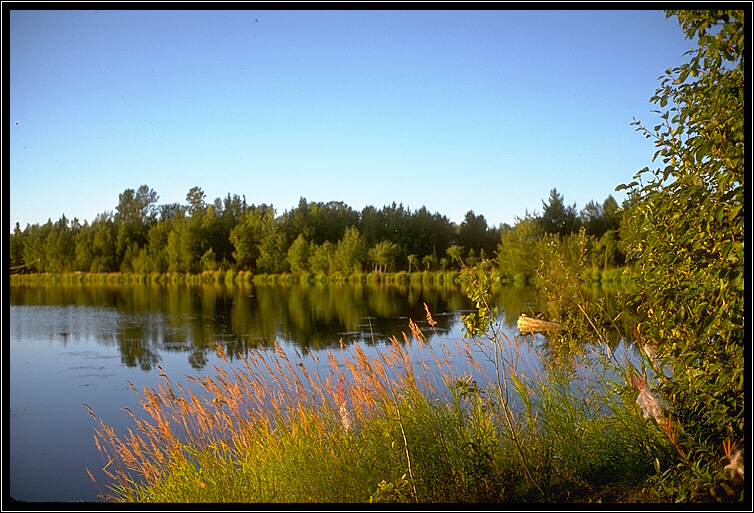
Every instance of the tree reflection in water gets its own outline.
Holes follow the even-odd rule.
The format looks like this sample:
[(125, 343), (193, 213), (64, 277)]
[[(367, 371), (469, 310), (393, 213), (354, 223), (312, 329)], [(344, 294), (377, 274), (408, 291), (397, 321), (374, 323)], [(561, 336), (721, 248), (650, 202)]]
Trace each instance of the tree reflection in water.
[[(166, 353), (185, 353), (192, 367), (198, 370), (206, 367), (208, 351), (214, 351), (216, 341), (224, 344), (229, 357), (257, 347), (270, 347), (277, 341), (291, 343), (300, 350), (339, 349), (341, 340), (347, 345), (357, 340), (367, 344), (386, 344), (391, 336), (403, 341), (402, 332), (408, 332), (408, 318), (423, 326), (426, 322), (425, 302), (438, 324), (434, 328), (439, 336), (449, 333), (459, 321), (459, 314), (474, 307), (459, 287), (431, 286), (419, 284), (292, 284), (259, 285), (167, 284), (20, 286), (10, 288), (11, 305), (62, 305), (87, 307), (95, 312), (117, 311), (117, 328), (110, 325), (101, 334), (89, 314), (72, 329), (71, 337), (94, 337), (104, 345), (117, 345), (124, 365), (150, 371)], [(535, 303), (532, 289), (501, 287), (495, 293), (501, 312), (510, 312), (503, 319), (508, 326), (514, 325), (517, 315)]]

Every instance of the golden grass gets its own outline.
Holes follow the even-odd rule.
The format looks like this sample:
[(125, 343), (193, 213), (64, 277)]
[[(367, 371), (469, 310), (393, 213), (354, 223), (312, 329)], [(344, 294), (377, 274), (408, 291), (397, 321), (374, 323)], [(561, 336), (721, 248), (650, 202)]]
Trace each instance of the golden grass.
[[(159, 366), (161, 382), (155, 387), (134, 388), (147, 418), (141, 418), (126, 408), (136, 426), (121, 437), (86, 407), (96, 420), (95, 443), (104, 458), (104, 472), (111, 481), (105, 499), (121, 501), (232, 501), (247, 502), (400, 500), (411, 501), (545, 500), (558, 479), (582, 484), (584, 472), (598, 473), (606, 465), (637, 466), (620, 458), (648, 459), (643, 446), (632, 449), (631, 437), (610, 427), (617, 425), (624, 432), (645, 433), (641, 418), (615, 406), (616, 418), (601, 415), (600, 396), (587, 400), (569, 395), (570, 377), (562, 372), (556, 380), (540, 374), (530, 379), (520, 357), (518, 340), (498, 340), (498, 344), (466, 338), (453, 344), (430, 344), (421, 326), (409, 320), (409, 333), (380, 347), (342, 346), (339, 354), (287, 351), (277, 343), (272, 349), (251, 350), (230, 361), (222, 345), (215, 346), (219, 360), (211, 374), (186, 378), (187, 386), (170, 379)], [(435, 330), (435, 323), (426, 304), (426, 329)], [(579, 437), (589, 443), (574, 444), (562, 433)], [(609, 452), (613, 459), (606, 464), (601, 458)], [(504, 349), (503, 369), (498, 367)]]
[[(231, 365), (223, 347), (218, 344), (215, 349), (222, 364), (213, 365), (213, 374), (196, 377), (186, 376), (189, 387), (170, 379), (159, 365), (161, 382), (155, 388), (144, 386), (139, 391), (131, 384), (148, 419), (140, 418), (126, 407), (136, 426), (124, 436), (118, 435), (89, 409), (89, 413), (96, 419), (95, 442), (105, 458), (104, 470), (116, 495), (107, 495), (108, 499), (137, 500), (132, 490), (137, 482), (147, 486), (159, 486), (166, 474), (192, 450), (202, 453), (221, 452), (230, 457), (239, 458), (254, 451), (262, 441), (271, 445), (277, 430), (305, 430), (338, 439), (346, 424), (353, 429), (371, 417), (396, 413), (400, 396), (417, 384), (410, 352), (413, 341), (431, 355), (438, 368), (451, 369), (450, 353), (436, 355), (421, 330), (412, 320), (409, 324), (413, 340), (404, 333), (403, 344), (394, 338), (374, 355), (369, 356), (361, 345), (356, 344), (343, 351), (339, 357), (327, 350), (324, 369), (319, 356), (309, 352), (307, 358), (295, 351), (292, 356), (276, 343), (272, 351), (260, 349), (237, 355), (237, 360)], [(435, 390), (429, 375), (437, 370), (429, 368), (424, 357), (420, 368), (423, 375), (420, 382), (428, 393)], [(430, 326), (434, 322), (427, 310)]]

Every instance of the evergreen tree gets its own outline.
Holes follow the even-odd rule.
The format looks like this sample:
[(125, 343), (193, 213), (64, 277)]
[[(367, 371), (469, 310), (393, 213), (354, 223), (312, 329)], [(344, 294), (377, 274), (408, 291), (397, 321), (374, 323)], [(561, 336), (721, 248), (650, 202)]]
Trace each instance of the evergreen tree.
[(549, 203), (543, 202), (543, 213), (539, 220), (542, 229), (545, 233), (552, 234), (557, 234), (561, 236), (565, 236), (578, 230), (580, 226), (580, 221), (578, 217), (575, 204), (568, 207), (565, 206), (563, 196), (554, 188), (550, 192)]

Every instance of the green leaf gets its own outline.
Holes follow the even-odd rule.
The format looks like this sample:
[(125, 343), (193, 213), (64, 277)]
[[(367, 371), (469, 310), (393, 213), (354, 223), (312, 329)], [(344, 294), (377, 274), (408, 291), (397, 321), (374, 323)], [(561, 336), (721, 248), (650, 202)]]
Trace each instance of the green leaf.
[(723, 218), (725, 214), (725, 206), (726, 205), (722, 204), (717, 208), (716, 213), (716, 218), (718, 223), (721, 223)]
[[(690, 61), (660, 77), (661, 86), (650, 101), (668, 110), (656, 113), (669, 123), (655, 126), (657, 150), (651, 160), (663, 159), (662, 167), (652, 172), (651, 182), (637, 190), (635, 183), (630, 207), (623, 215), (622, 240), (638, 291), (630, 294), (629, 304), (640, 305), (639, 311), (648, 313), (640, 324), (641, 333), (654, 340), (673, 373), (659, 378), (678, 407), (676, 422), (693, 454), (717, 453), (722, 439), (743, 439), (744, 408), (730, 408), (730, 397), (743, 397), (743, 379), (731, 377), (744, 374), (743, 355), (745, 306), (743, 267), (744, 215), (745, 138), (744, 65), (722, 66), (723, 59), (734, 58), (733, 62), (743, 61), (743, 11), (731, 11), (728, 17), (738, 25), (724, 25), (712, 36), (712, 27), (725, 22), (717, 11), (676, 11), (684, 31), (689, 38), (698, 33), (698, 48), (688, 53)], [(702, 465), (701, 460), (691, 456), (684, 468)], [(645, 170), (634, 175), (637, 180)], [(656, 472), (661, 470), (657, 459)], [(625, 184), (620, 190), (631, 189)]]

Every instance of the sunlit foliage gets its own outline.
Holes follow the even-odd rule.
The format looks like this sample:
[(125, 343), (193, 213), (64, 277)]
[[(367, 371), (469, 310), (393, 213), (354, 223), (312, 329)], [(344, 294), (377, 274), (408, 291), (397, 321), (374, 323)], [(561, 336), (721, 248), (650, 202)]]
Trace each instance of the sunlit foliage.
[(661, 375), (662, 390), (672, 406), (672, 414), (682, 435), (679, 439), (679, 463), (660, 479), (672, 493), (691, 499), (737, 497), (737, 492), (726, 483), (721, 459), (732, 460), (732, 446), (745, 451), (744, 404), (745, 367), (744, 362), (745, 317), (744, 294), (745, 221), (744, 150), (745, 132), (744, 11), (669, 11), (668, 16), (675, 15), (688, 38), (696, 41), (699, 47), (688, 52), (689, 62), (666, 72), (651, 101), (659, 106), (660, 123), (651, 130), (636, 120), (637, 130), (654, 140), (662, 166), (653, 170), (643, 168), (626, 187), (633, 198), (622, 234), (638, 291), (631, 301), (643, 317), (637, 331), (656, 351), (669, 372)]

